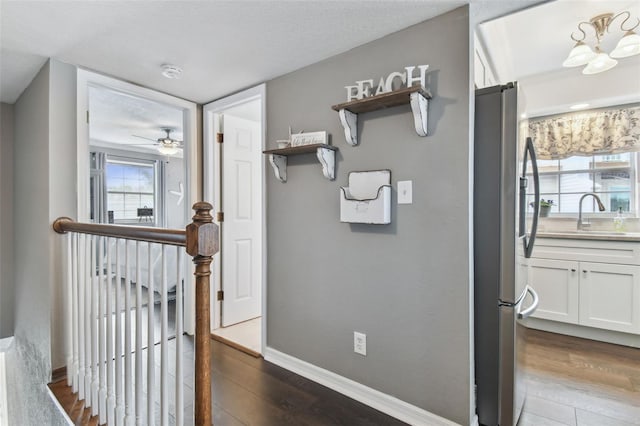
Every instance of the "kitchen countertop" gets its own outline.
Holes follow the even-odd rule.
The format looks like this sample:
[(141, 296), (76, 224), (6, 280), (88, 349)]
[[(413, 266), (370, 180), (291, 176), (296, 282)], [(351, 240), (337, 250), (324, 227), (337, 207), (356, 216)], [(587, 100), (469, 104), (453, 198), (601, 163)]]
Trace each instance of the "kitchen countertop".
[(603, 231), (595, 231), (586, 230), (580, 231), (577, 230), (573, 231), (541, 231), (537, 233), (537, 238), (573, 239), (592, 240), (621, 241), (640, 242), (640, 232), (625, 232)]

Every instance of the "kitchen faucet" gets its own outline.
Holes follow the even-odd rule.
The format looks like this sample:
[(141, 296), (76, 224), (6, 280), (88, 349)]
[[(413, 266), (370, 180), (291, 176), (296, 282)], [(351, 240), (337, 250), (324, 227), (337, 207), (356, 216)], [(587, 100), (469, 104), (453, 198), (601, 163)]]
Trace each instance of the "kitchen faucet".
[(588, 221), (583, 223), (582, 219), (582, 203), (585, 197), (590, 196), (594, 197), (598, 205), (599, 211), (605, 211), (605, 206), (597, 195), (593, 193), (586, 193), (580, 198), (579, 205), (579, 215), (577, 225), (577, 230), (581, 230), (590, 226), (591, 225)]

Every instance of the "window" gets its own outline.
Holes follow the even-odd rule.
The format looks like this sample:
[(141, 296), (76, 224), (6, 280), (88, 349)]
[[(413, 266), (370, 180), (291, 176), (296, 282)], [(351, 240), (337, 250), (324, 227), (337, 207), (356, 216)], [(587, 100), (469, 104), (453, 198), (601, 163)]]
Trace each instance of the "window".
[(156, 208), (156, 166), (155, 161), (116, 159), (109, 157), (106, 161), (107, 211), (113, 211), (114, 223), (132, 223), (142, 222), (146, 224), (155, 225), (156, 220), (155, 215), (140, 217), (137, 209), (146, 208), (152, 208), (155, 214)]
[[(597, 155), (585, 157), (581, 156), (575, 156), (560, 160), (538, 160), (538, 164), (540, 176), (540, 190), (541, 198), (547, 200), (551, 199), (555, 203), (550, 213), (578, 213), (580, 198), (586, 193), (595, 193), (602, 200), (607, 212), (616, 212), (621, 207), (624, 212), (637, 213), (636, 177), (637, 153), (623, 153), (621, 154)], [(583, 201), (583, 212), (593, 212), (598, 210), (592, 197)], [(528, 202), (533, 201), (533, 196), (531, 192)], [(528, 190), (533, 191), (532, 184)]]

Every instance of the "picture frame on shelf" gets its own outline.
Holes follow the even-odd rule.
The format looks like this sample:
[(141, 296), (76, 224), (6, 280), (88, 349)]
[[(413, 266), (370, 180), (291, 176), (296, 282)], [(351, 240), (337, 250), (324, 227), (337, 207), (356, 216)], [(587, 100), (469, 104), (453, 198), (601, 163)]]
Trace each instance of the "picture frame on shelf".
[(299, 133), (291, 134), (291, 147), (310, 145), (317, 144), (328, 144), (327, 131), (316, 131), (318, 132)]

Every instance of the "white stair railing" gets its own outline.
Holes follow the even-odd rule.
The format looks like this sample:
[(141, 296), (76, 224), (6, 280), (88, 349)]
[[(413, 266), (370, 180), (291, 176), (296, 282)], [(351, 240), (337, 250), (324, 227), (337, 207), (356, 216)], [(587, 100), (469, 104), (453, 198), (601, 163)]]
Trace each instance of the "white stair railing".
[[(209, 362), (208, 309), (209, 279), (211, 258), (217, 251), (217, 226), (213, 224), (208, 203), (196, 203), (194, 221), (185, 231), (108, 225), (82, 224), (63, 217), (55, 221), (54, 230), (67, 234), (67, 271), (66, 296), (69, 308), (66, 327), (70, 337), (67, 347), (67, 383), (103, 425), (184, 425), (185, 396), (193, 398), (195, 424), (212, 424)], [(206, 317), (207, 321), (196, 324), (195, 373), (195, 391), (185, 386), (184, 379), (183, 264), (185, 247), (196, 265), (196, 318)], [(169, 302), (169, 285), (175, 288), (175, 302)], [(170, 385), (170, 368), (175, 372), (174, 387)], [(170, 312), (175, 320), (174, 328), (169, 328)], [(156, 314), (156, 294), (159, 293), (159, 315)], [(197, 368), (207, 368), (207, 374), (198, 374)], [(156, 342), (156, 327), (160, 328), (160, 341)], [(156, 361), (156, 347), (159, 351), (159, 367)], [(207, 303), (198, 303), (198, 299), (206, 298)], [(161, 288), (156, 292), (158, 280)], [(153, 255), (158, 252), (159, 260)]]

